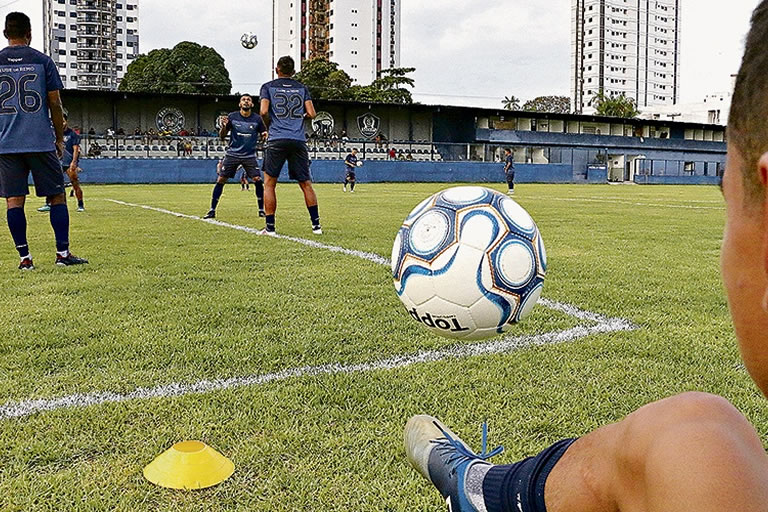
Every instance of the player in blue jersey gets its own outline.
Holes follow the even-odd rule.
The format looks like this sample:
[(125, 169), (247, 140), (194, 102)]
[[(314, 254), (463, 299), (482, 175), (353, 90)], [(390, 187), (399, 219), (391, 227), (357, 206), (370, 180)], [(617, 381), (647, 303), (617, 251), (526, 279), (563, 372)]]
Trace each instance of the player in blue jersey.
[(220, 170), (218, 170), (218, 178), (213, 190), (210, 210), (205, 214), (204, 219), (215, 218), (216, 208), (223, 191), (224, 186), (230, 178), (234, 177), (240, 165), (252, 180), (255, 186), (259, 210), (259, 216), (264, 218), (264, 189), (257, 161), (257, 143), (266, 136), (266, 127), (261, 117), (253, 112), (253, 97), (247, 93), (240, 96), (239, 110), (221, 118), (221, 124), (219, 135), (221, 139), (225, 140), (227, 133), (230, 133), (230, 142)]
[[(77, 212), (81, 212), (85, 211), (84, 207), (83, 194), (79, 181), (79, 161), (81, 136), (69, 127), (67, 114), (65, 112), (64, 117), (64, 129), (63, 133), (64, 145), (64, 150), (61, 160), (62, 172), (66, 174), (69, 179), (78, 202)], [(43, 212), (50, 211), (51, 206), (46, 198), (46, 204), (37, 210)]]
[(8, 226), (20, 257), (19, 269), (26, 270), (34, 268), (26, 237), (27, 225), (24, 209), (25, 197), (29, 194), (28, 177), (32, 172), (36, 194), (40, 197), (47, 197), (51, 206), (50, 221), (54, 231), (56, 244), (56, 264), (65, 266), (87, 263), (84, 259), (78, 258), (69, 251), (69, 221), (63, 175), (59, 158), (63, 155), (64, 135), (63, 110), (59, 92), (63, 86), (55, 65), (49, 57), (29, 47), (31, 39), (31, 26), (29, 18), (24, 13), (14, 12), (6, 16), (4, 32), (9, 46), (0, 51), (0, 196), (6, 198)]
[(275, 188), (284, 163), (288, 162), (289, 177), (299, 182), (311, 220), (313, 233), (322, 234), (316, 196), (312, 185), (304, 122), (305, 117), (314, 118), (316, 113), (309, 91), (303, 84), (291, 78), (295, 72), (294, 61), (290, 56), (284, 56), (279, 59), (276, 67), (277, 79), (263, 85), (260, 92), (260, 112), (267, 126), (269, 133), (264, 159), (265, 185), (266, 234), (273, 234), (275, 230), (276, 197)]
[(344, 162), (345, 164), (345, 179), (343, 187), (343, 191), (346, 192), (348, 183), (350, 186), (350, 191), (354, 192), (355, 185), (356, 181), (356, 176), (355, 172), (359, 161), (357, 155), (357, 149), (353, 148), (350, 153), (346, 157)]
[(504, 148), (505, 160), (504, 171), (506, 179), (508, 186), (508, 195), (514, 195), (514, 180), (515, 176), (514, 157), (511, 148)]

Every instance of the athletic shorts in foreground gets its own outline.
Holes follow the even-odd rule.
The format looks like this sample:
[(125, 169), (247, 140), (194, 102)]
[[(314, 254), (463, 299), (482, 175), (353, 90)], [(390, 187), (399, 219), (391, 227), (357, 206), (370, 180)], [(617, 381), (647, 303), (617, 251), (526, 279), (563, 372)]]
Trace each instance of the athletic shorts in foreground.
[(279, 178), (283, 166), (287, 159), (288, 163), (289, 177), (300, 182), (307, 181), (311, 181), (310, 164), (306, 142), (292, 139), (277, 139), (269, 142), (264, 153), (264, 170), (270, 177)]
[(25, 196), (29, 194), (28, 178), (30, 171), (35, 185), (36, 196), (41, 197), (58, 195), (65, 192), (64, 179), (62, 168), (55, 151), (49, 152), (4, 154), (0, 154), (0, 197), (14, 197)]
[(247, 176), (253, 179), (260, 179), (261, 175), (259, 170), (257, 158), (255, 156), (249, 157), (242, 157), (226, 155), (223, 161), (222, 168), (219, 175), (228, 179), (232, 179), (235, 175), (239, 166), (242, 166)]

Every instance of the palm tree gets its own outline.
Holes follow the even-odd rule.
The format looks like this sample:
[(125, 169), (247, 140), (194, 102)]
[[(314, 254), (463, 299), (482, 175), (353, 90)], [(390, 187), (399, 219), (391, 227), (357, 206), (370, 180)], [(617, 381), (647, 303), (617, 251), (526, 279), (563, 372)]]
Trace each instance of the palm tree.
[(521, 108), (520, 101), (517, 97), (513, 96), (508, 96), (503, 99), (502, 102), (504, 109), (509, 110), (518, 110)]

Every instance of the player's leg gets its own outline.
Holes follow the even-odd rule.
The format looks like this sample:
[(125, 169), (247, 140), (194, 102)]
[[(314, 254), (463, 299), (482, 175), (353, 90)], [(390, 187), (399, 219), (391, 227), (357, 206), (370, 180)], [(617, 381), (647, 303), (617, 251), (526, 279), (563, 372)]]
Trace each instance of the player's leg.
[(215, 218), (216, 209), (223, 192), (224, 186), (228, 180), (234, 176), (240, 163), (236, 159), (230, 156), (225, 156), (221, 169), (219, 172), (216, 183), (213, 189), (210, 210), (202, 217), (205, 219)]
[(514, 173), (507, 173), (506, 175), (506, 179), (508, 186), (508, 194), (513, 196), (514, 192), (514, 177), (515, 177)]
[(429, 416), (416, 416), (409, 421), (405, 433), (406, 451), (411, 464), (433, 483), (452, 504), (454, 511), (486, 510), (490, 512), (510, 511), (585, 512), (621, 511), (626, 512), (659, 512), (673, 510), (677, 512), (703, 512), (727, 510), (764, 511), (768, 502), (768, 458), (754, 429), (736, 409), (722, 398), (702, 393), (687, 393), (646, 405), (618, 423), (601, 428), (576, 441), (566, 440), (556, 443), (536, 456), (511, 465), (494, 466), (462, 448), (462, 442), (444, 426)]
[(297, 180), (302, 191), (311, 221), (313, 234), (322, 234), (318, 209), (317, 197), (312, 186), (309, 155), (305, 143), (298, 141), (291, 141), (292, 145), (292, 151), (290, 151), (288, 158), (289, 176), (293, 179)]
[(246, 162), (245, 159), (242, 163), (244, 170), (244, 174), (254, 183), (255, 193), (257, 199), (260, 217), (265, 217), (264, 206), (264, 188), (257, 160), (255, 157)]
[(70, 179), (72, 186), (72, 188), (78, 203), (77, 211), (80, 212), (84, 211), (84, 205), (82, 187), (80, 186), (79, 179), (77, 171), (70, 171), (68, 167), (66, 171)]
[(264, 206), (266, 217), (266, 227), (264, 231), (267, 233), (275, 233), (275, 216), (277, 203), (276, 198), (276, 185), (283, 166), (285, 164), (287, 152), (285, 145), (285, 141), (272, 141), (265, 147), (263, 167), (264, 171)]
[(59, 161), (55, 152), (28, 154), (26, 159), (29, 167), (31, 169), (37, 196), (45, 196), (50, 208), (49, 220), (54, 232), (56, 248), (56, 257), (55, 264), (63, 266), (67, 266), (88, 263), (87, 260), (74, 256), (69, 249), (69, 214), (66, 203), (66, 195), (64, 183), (64, 175)]
[(354, 173), (350, 173), (349, 179), (350, 185), (350, 192), (354, 192), (356, 181), (356, 177)]
[(246, 190), (248, 186), (248, 183), (247, 176), (244, 169), (240, 176), (241, 190), (242, 191)]
[(348, 175), (346, 174), (345, 173), (345, 178), (343, 184), (343, 192), (346, 192), (347, 190), (347, 186), (349, 179)]
[(27, 239), (27, 225), (24, 207), (26, 195), (29, 193), (28, 180), (29, 171), (23, 155), (0, 155), (0, 195), (6, 199), (7, 210), (6, 215), (8, 227), (20, 258), (19, 269), (26, 270), (34, 269)]

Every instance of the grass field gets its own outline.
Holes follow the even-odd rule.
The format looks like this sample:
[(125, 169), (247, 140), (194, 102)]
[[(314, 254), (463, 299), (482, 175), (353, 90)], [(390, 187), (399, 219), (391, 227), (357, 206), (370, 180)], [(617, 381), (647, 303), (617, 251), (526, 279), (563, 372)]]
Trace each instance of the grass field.
[[(402, 427), (411, 414), (436, 414), (472, 444), (477, 445), (482, 421), (489, 420), (490, 444), (505, 444), (506, 450), (495, 462), (506, 463), (619, 418), (646, 402), (691, 389), (720, 393), (736, 404), (763, 434), (768, 428), (768, 408), (741, 366), (719, 278), (718, 259), (725, 212), (720, 192), (712, 187), (563, 186), (519, 185), (516, 198), (536, 219), (548, 248), (549, 266), (544, 297), (602, 315), (629, 319), (637, 330), (593, 335), (567, 343), (526, 348), (507, 353), (421, 363), (390, 369), (295, 376), (198, 394), (135, 399), (0, 418), (0, 510), (379, 511), (444, 510), (437, 492), (406, 464), (402, 446)], [(85, 186), (87, 213), (71, 215), (73, 251), (92, 263), (75, 269), (54, 267), (51, 227), (32, 197), (27, 207), (31, 247), (37, 270), (21, 274), (7, 229), (0, 239), (2, 334), (0, 338), (0, 405), (86, 393), (125, 393), (167, 384), (263, 375), (304, 367), (363, 364), (457, 345), (433, 336), (410, 319), (394, 293), (388, 267), (352, 256), (109, 201), (118, 200), (198, 216), (206, 212), (212, 186)], [(340, 185), (317, 185), (326, 244), (388, 256), (397, 227), (412, 208), (441, 184), (361, 185), (354, 194), (343, 194)], [(235, 475), (219, 486), (196, 492), (170, 491), (145, 482), (141, 468), (173, 443), (186, 439), (204, 440), (235, 461)], [(314, 240), (297, 186), (279, 185), (279, 233)], [(253, 196), (233, 184), (226, 188), (218, 212), (218, 221), (261, 229)], [(533, 314), (512, 332), (516, 335), (535, 335), (582, 325), (581, 319), (538, 305)]]

